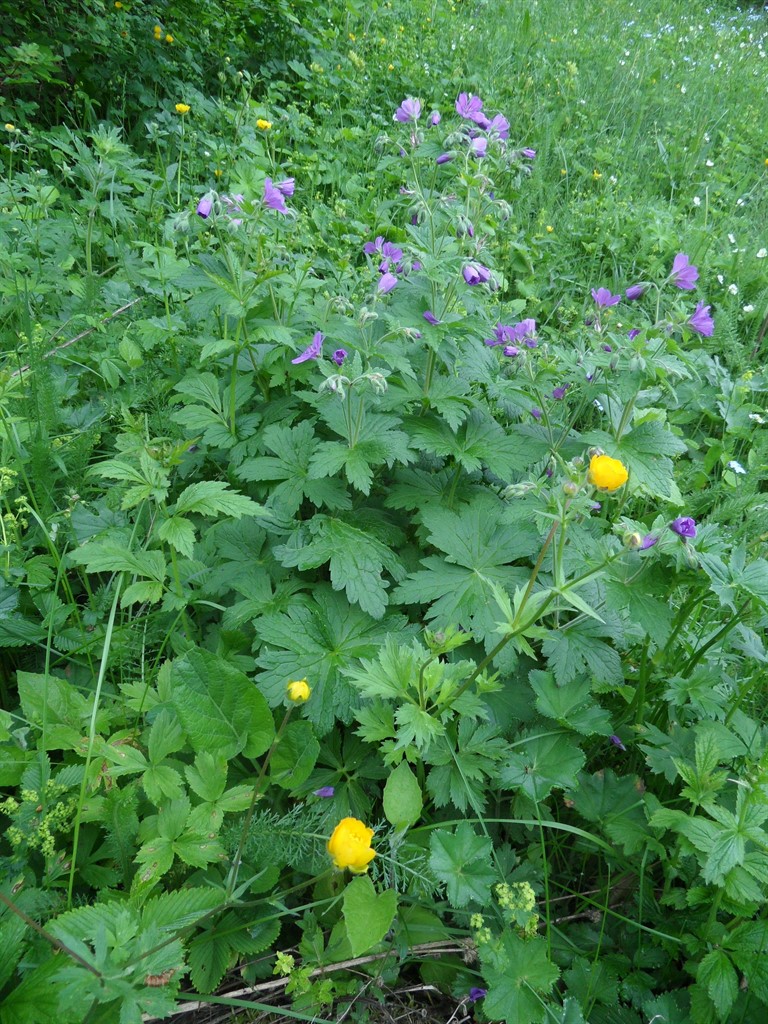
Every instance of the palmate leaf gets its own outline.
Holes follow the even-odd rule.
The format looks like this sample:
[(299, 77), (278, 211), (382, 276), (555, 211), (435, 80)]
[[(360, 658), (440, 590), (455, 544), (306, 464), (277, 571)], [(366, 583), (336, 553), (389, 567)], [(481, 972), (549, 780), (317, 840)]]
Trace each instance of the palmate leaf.
[(548, 959), (546, 941), (542, 938), (522, 939), (512, 931), (505, 931), (501, 939), (500, 947), (485, 954), (481, 951), (484, 978), (488, 985), (488, 992), (483, 1005), (484, 1014), (491, 1020), (504, 1021), (508, 1024), (539, 1024), (544, 1020), (547, 1008), (540, 995), (548, 994), (558, 977), (559, 969)]
[(275, 548), (275, 557), (285, 566), (308, 570), (329, 562), (332, 587), (336, 590), (344, 589), (350, 602), (355, 603), (375, 618), (383, 617), (387, 604), (387, 590), (389, 583), (381, 576), (384, 569), (396, 580), (403, 579), (404, 570), (392, 550), (371, 534), (347, 523), (343, 520), (317, 514), (309, 523), (309, 537), (304, 529), (297, 530), (285, 545)]
[(623, 685), (624, 679), (619, 653), (601, 638), (614, 635), (612, 628), (590, 620), (570, 623), (560, 629), (551, 631), (543, 643), (542, 650), (558, 683), (563, 687), (584, 672), (590, 673), (595, 683), (610, 687)]
[(467, 718), (461, 718), (457, 729), (453, 730), (431, 746), (425, 759), (432, 767), (427, 778), (427, 788), (434, 800), (436, 807), (443, 807), (450, 803), (463, 813), (469, 804), (478, 814), (484, 808), (488, 790), (487, 780), (495, 774), (497, 765), (506, 751), (507, 745), (495, 725), (475, 722)]
[(537, 802), (545, 798), (553, 788), (570, 789), (577, 774), (584, 765), (586, 755), (568, 736), (541, 735), (528, 737), (509, 754), (497, 774), (502, 788), (520, 790), (531, 799)]
[(523, 470), (543, 458), (549, 446), (541, 439), (521, 431), (505, 430), (488, 414), (476, 409), (472, 411), (464, 424), (457, 431), (442, 420), (421, 417), (408, 421), (407, 426), (410, 437), (410, 444), (417, 449), (445, 457), (452, 457), (469, 473), (485, 467), (502, 479), (509, 480), (514, 472)]
[(325, 734), (332, 728), (335, 719), (348, 724), (358, 700), (354, 687), (344, 679), (342, 671), (357, 664), (360, 658), (374, 658), (390, 632), (406, 640), (415, 633), (415, 627), (408, 626), (405, 616), (391, 615), (378, 622), (327, 586), (315, 588), (312, 602), (293, 603), (285, 613), (270, 613), (255, 620), (255, 632), (262, 645), (257, 661), (262, 671), (258, 678), (259, 687), (273, 708), (284, 701), (287, 680), (307, 678), (313, 688), (312, 696), (302, 711), (314, 724), (319, 734)]
[[(415, 457), (409, 446), (407, 434), (397, 428), (399, 420), (391, 416), (368, 412), (353, 444), (347, 440), (322, 442), (310, 461), (309, 478), (317, 480), (333, 476), (343, 468), (349, 483), (365, 494), (369, 494), (376, 466), (386, 465), (390, 467), (396, 463), (409, 464)], [(339, 412), (337, 408), (334, 414), (327, 417), (330, 424), (337, 432), (344, 434), (344, 429), (338, 421)]]
[(340, 480), (325, 478), (310, 478), (309, 473), (310, 462), (318, 446), (311, 421), (305, 420), (293, 427), (274, 424), (264, 430), (263, 445), (275, 455), (246, 459), (237, 470), (238, 478), (245, 481), (279, 481), (270, 490), (270, 501), (281, 506), (287, 516), (295, 514), (306, 497), (317, 507), (324, 506), (332, 510), (351, 509), (351, 500), (345, 486)]
[(473, 900), (485, 905), (489, 901), (491, 884), (499, 880), (497, 872), (491, 865), (492, 841), (486, 836), (477, 836), (469, 822), (463, 820), (452, 833), (440, 828), (430, 834), (430, 853), (429, 866), (439, 881), (445, 884), (448, 898), (453, 907), (463, 907)]
[(441, 627), (459, 624), (482, 639), (493, 635), (501, 615), (492, 594), (492, 583), (508, 590), (525, 583), (529, 570), (513, 566), (508, 563), (528, 558), (540, 548), (539, 534), (531, 524), (507, 525), (500, 521), (505, 506), (494, 498), (477, 500), (456, 512), (430, 506), (423, 511), (422, 519), (429, 532), (429, 542), (444, 553), (444, 557), (430, 556), (422, 560), (423, 569), (413, 573), (393, 593), (394, 600), (409, 604), (431, 604), (425, 616)]

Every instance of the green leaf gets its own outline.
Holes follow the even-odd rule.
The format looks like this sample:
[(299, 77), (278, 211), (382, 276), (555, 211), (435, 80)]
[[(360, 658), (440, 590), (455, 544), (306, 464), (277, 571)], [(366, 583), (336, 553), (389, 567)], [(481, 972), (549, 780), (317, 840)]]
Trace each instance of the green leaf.
[(453, 457), (466, 471), (471, 473), (486, 467), (494, 474), (504, 480), (509, 480), (516, 471), (524, 470), (545, 456), (548, 450), (546, 442), (515, 427), (506, 430), (484, 411), (475, 408), (460, 428), (456, 430), (442, 420), (420, 417), (407, 422), (411, 446), (444, 457)]
[(498, 763), (508, 748), (495, 725), (475, 722), (466, 717), (461, 717), (457, 728), (452, 727), (449, 735), (444, 736), (430, 747), (424, 758), (432, 767), (427, 778), (427, 789), (438, 808), (451, 803), (462, 813), (469, 805), (478, 813), (482, 811), (491, 789), (489, 780), (495, 777)]
[(155, 806), (159, 806), (164, 798), (175, 799), (183, 795), (182, 780), (178, 772), (169, 766), (165, 765), (149, 765), (143, 774), (141, 781), (147, 796)]
[(314, 768), (320, 749), (311, 724), (305, 721), (296, 721), (290, 723), (283, 732), (271, 758), (270, 765), (270, 780), (285, 789), (293, 789), (302, 784), (309, 776)]
[(178, 516), (193, 513), (209, 516), (221, 515), (237, 518), (244, 516), (267, 516), (268, 512), (260, 505), (243, 495), (230, 491), (227, 483), (215, 481), (201, 481), (187, 487), (178, 498), (173, 511)]
[(166, 576), (166, 564), (161, 551), (142, 551), (134, 552), (111, 541), (103, 541), (92, 541), (78, 549), (68, 552), (67, 557), (71, 563), (84, 565), (89, 572), (125, 572), (152, 580), (161, 584)]
[(355, 603), (375, 618), (381, 618), (386, 610), (388, 582), (381, 577), (384, 569), (397, 580), (404, 576), (404, 571), (394, 552), (373, 535), (338, 519), (318, 514), (310, 521), (309, 529), (313, 539), (308, 539), (303, 531), (297, 531), (288, 543), (275, 549), (275, 557), (285, 566), (308, 570), (329, 562), (332, 587), (336, 590), (344, 589), (350, 602)]
[(566, 728), (570, 728), (585, 735), (599, 734), (610, 735), (612, 730), (609, 714), (592, 700), (589, 681), (585, 679), (575, 679), (563, 686), (558, 686), (551, 673), (534, 670), (529, 673), (529, 682), (537, 695), (536, 706), (541, 715), (553, 719)]
[(570, 789), (577, 774), (584, 765), (586, 755), (569, 737), (545, 735), (526, 738), (521, 749), (512, 750), (499, 772), (499, 781), (503, 788), (519, 789), (537, 803), (545, 798), (553, 788)]
[(214, 756), (211, 752), (204, 750), (197, 754), (194, 765), (185, 766), (185, 774), (190, 787), (194, 793), (207, 802), (213, 802), (219, 799), (225, 790), (227, 777), (227, 763), (224, 758)]
[(483, 1004), (483, 1014), (492, 1020), (502, 1020), (510, 1024), (539, 1024), (544, 1020), (547, 1008), (540, 996), (549, 993), (558, 977), (560, 970), (548, 959), (546, 941), (542, 938), (522, 939), (512, 931), (505, 931), (502, 936), (499, 950), (492, 953), (484, 953), (481, 947), (484, 978), (489, 988)]
[[(73, 684), (58, 677), (20, 671), (17, 674), (17, 683), (22, 712), (28, 723), (41, 731), (45, 720), (45, 750), (72, 749), (79, 747), (81, 738), (86, 734), (92, 711), (92, 698), (87, 699), (80, 694)], [(106, 715), (97, 716), (97, 727), (103, 729), (106, 722)]]
[(268, 749), (274, 736), (274, 722), (266, 702), (254, 683), (222, 657), (202, 649), (195, 649), (173, 662), (171, 673), (174, 704), (194, 750), (200, 752), (213, 749), (221, 757), (228, 759), (241, 752), (250, 758), (256, 758)]
[(158, 537), (168, 543), (185, 557), (192, 559), (195, 540), (195, 528), (189, 520), (177, 515), (163, 521), (158, 528)]
[(385, 785), (383, 795), (383, 807), (385, 816), (390, 823), (397, 828), (403, 829), (415, 823), (421, 815), (423, 804), (423, 798), (421, 789), (415, 775), (406, 761), (402, 761), (390, 774)]
[(163, 708), (157, 715), (150, 731), (148, 746), (149, 761), (153, 764), (158, 764), (167, 756), (182, 749), (184, 745), (184, 732), (177, 717), (169, 708)]
[(385, 464), (390, 467), (396, 463), (407, 464), (414, 461), (414, 454), (409, 450), (407, 434), (393, 428), (396, 421), (394, 417), (368, 412), (353, 444), (347, 442), (331, 441), (321, 443), (310, 461), (309, 478), (317, 480), (333, 476), (343, 468), (349, 482), (365, 494), (369, 494), (376, 467)]
[(609, 628), (593, 621), (576, 621), (556, 630), (551, 630), (542, 645), (542, 650), (559, 684), (566, 685), (582, 673), (588, 672), (597, 683), (607, 686), (623, 685), (624, 677), (618, 652), (600, 637), (612, 635)]
[(380, 942), (391, 927), (397, 908), (397, 893), (392, 888), (378, 895), (370, 878), (366, 875), (353, 879), (346, 887), (344, 891), (342, 910), (346, 930), (353, 956), (357, 957)]
[(429, 866), (439, 881), (446, 885), (447, 896), (452, 906), (461, 908), (473, 900), (485, 905), (489, 900), (491, 885), (498, 880), (497, 872), (491, 867), (492, 843), (488, 837), (476, 835), (469, 822), (462, 821), (453, 834), (441, 828), (431, 833)]
[(503, 502), (485, 497), (456, 512), (430, 505), (421, 514), (429, 533), (429, 542), (444, 553), (444, 557), (429, 556), (421, 561), (424, 569), (410, 574), (407, 580), (395, 589), (393, 599), (408, 604), (432, 603), (425, 617), (443, 627), (460, 623), (481, 638), (493, 635), (500, 615), (493, 593), (494, 584), (506, 590), (525, 583), (529, 571), (509, 564), (529, 557), (541, 547), (541, 541), (535, 528), (528, 523), (513, 527), (502, 520)]
[(717, 1011), (718, 1016), (722, 1022), (727, 1019), (738, 993), (738, 976), (727, 954), (722, 949), (713, 949), (703, 957), (698, 967), (696, 976), (697, 982), (705, 988)]
[(313, 602), (292, 604), (286, 612), (265, 615), (255, 621), (256, 633), (263, 645), (257, 661), (262, 670), (258, 685), (273, 707), (284, 703), (287, 680), (307, 678), (312, 688), (311, 698), (303, 707), (302, 712), (314, 725), (319, 736), (328, 733), (337, 719), (344, 723), (350, 723), (358, 699), (354, 687), (344, 679), (343, 671), (357, 664), (359, 658), (375, 656), (389, 632), (406, 638), (415, 631), (403, 616), (389, 616), (378, 622), (326, 586), (315, 588)]

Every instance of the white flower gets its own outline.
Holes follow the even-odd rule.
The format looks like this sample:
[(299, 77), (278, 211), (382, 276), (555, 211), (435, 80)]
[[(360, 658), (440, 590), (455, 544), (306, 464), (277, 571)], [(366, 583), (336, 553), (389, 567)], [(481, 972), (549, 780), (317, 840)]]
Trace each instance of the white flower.
[(768, 257), (768, 250), (763, 246), (756, 254), (756, 258), (761, 259)]
[(746, 475), (747, 471), (738, 461), (734, 460), (730, 460), (727, 464), (727, 468), (733, 472), (738, 475)]
[(694, 196), (692, 202), (695, 207), (699, 207), (701, 204), (701, 198), (698, 196)]
[(713, 161), (708, 159), (706, 162), (705, 161), (707, 167), (714, 167), (714, 163)]
[(755, 310), (753, 309), (755, 308), (753, 304), (748, 304), (743, 306), (743, 312), (746, 313), (750, 313)]
[(733, 283), (728, 286), (728, 290), (730, 294), (734, 295), (738, 294), (738, 289), (737, 284)]
[(729, 242), (731, 245), (735, 245), (736, 241), (735, 236), (731, 233), (729, 233), (727, 237), (728, 237)]
[(749, 421), (750, 420), (761, 425), (765, 425), (766, 421), (763, 416), (757, 413), (752, 413), (748, 414)]
[(601, 404), (598, 399), (594, 399), (593, 403), (595, 407), (598, 411), (602, 413), (605, 411), (603, 406)]
[(722, 285), (724, 282), (724, 278), (722, 274), (718, 274), (717, 277), (718, 282)]

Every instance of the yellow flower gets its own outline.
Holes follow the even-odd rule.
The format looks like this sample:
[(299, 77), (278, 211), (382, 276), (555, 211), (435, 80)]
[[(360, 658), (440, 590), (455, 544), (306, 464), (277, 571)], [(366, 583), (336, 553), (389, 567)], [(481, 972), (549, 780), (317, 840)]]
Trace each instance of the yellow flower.
[(188, 104), (182, 103), (176, 103), (175, 108), (176, 112), (182, 115), (189, 113), (191, 108)]
[(287, 685), (287, 692), (290, 700), (297, 703), (302, 703), (308, 700), (311, 693), (311, 689), (306, 679), (295, 681), (289, 681)]
[(388, 66), (388, 70), (390, 71), (394, 71), (394, 64), (390, 63)]
[(155, 25), (153, 29), (154, 36), (156, 40), (160, 40), (163, 34), (163, 31), (160, 25)]
[(121, 0), (116, 0), (115, 4), (114, 2), (114, 7), (119, 10), (123, 8), (123, 3), (119, 1)]
[(327, 844), (327, 849), (336, 867), (341, 870), (348, 867), (353, 873), (360, 874), (366, 872), (369, 864), (376, 855), (370, 844), (373, 836), (373, 830), (365, 826), (363, 822), (353, 817), (346, 817), (335, 828)]
[(611, 492), (616, 490), (623, 486), (628, 480), (628, 472), (625, 466), (618, 460), (604, 455), (595, 455), (591, 458), (589, 468), (589, 481), (600, 489)]
[(551, 233), (554, 231), (554, 227), (551, 225), (547, 225), (546, 227), (546, 231), (549, 233)]
[(4, 125), (6, 131), (11, 132), (15, 132), (16, 130), (15, 125), (9, 122)]
[(272, 122), (262, 118), (256, 120), (256, 125), (258, 129), (266, 131), (272, 129)]
[(598, 171), (595, 169), (593, 172), (592, 176), (594, 180), (598, 180), (602, 178), (602, 174)]
[(166, 34), (165, 39), (165, 40), (169, 44), (174, 42), (174, 38), (172, 34)]
[(214, 175), (218, 178), (220, 178), (223, 174), (223, 173), (222, 169), (218, 168), (217, 167), (214, 171)]

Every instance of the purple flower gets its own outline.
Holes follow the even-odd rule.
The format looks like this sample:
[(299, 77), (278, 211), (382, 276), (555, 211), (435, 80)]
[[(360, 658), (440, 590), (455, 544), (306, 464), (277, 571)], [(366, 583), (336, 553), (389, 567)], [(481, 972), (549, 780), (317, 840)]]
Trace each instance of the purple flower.
[(291, 177), (275, 183), (274, 187), (285, 197), (291, 197), (294, 195), (295, 187), (295, 178)]
[(336, 365), (341, 366), (347, 357), (348, 354), (347, 351), (341, 348), (334, 351), (332, 358)]
[(670, 524), (670, 529), (684, 539), (688, 538), (693, 539), (697, 536), (697, 530), (695, 520), (690, 517), (679, 517)]
[(423, 317), (429, 324), (434, 326), (439, 325), (440, 322), (434, 315), (431, 311), (428, 310), (424, 312)]
[(632, 301), (641, 298), (645, 292), (645, 286), (641, 284), (633, 285), (626, 289), (625, 295), (628, 300)]
[(391, 272), (386, 272), (380, 277), (378, 284), (378, 290), (380, 294), (386, 294), (394, 289), (398, 283), (398, 279)]
[(621, 299), (621, 295), (612, 295), (609, 289), (600, 287), (598, 290), (592, 289), (592, 297), (598, 307), (602, 309), (617, 304)]
[(366, 242), (363, 247), (364, 254), (373, 255), (377, 253), (381, 253), (385, 240), (384, 236), (377, 236), (374, 242)]
[(554, 388), (552, 393), (552, 397), (556, 400), (560, 400), (564, 399), (566, 393), (571, 384), (567, 384)]
[(593, 511), (597, 512), (601, 510), (602, 506), (600, 502), (593, 502), (590, 507), (592, 511)]
[(283, 214), (287, 214), (287, 209), (282, 192), (278, 188), (274, 186), (271, 178), (266, 176), (264, 184), (264, 191), (263, 202), (268, 208)]
[(487, 137), (479, 136), (471, 140), (471, 144), (470, 144), (473, 155), (479, 158), (485, 157), (488, 143)]
[(309, 360), (315, 359), (321, 356), (324, 336), (319, 330), (314, 334), (311, 344), (298, 356), (290, 361), (294, 364), (299, 364)]
[(529, 148), (525, 148), (521, 150), (522, 156), (532, 160), (536, 158), (536, 150)]
[(640, 330), (638, 329), (631, 329), (628, 333), (628, 337), (631, 341), (632, 340), (640, 334)]
[(467, 284), (472, 286), (489, 282), (491, 275), (491, 271), (479, 263), (471, 262), (464, 267), (462, 272), (464, 279)]
[(647, 534), (642, 540), (639, 546), (640, 550), (647, 550), (651, 548), (657, 544), (659, 537), (651, 534)]
[(439, 165), (444, 164), (453, 160), (455, 155), (451, 153), (443, 153), (436, 158), (436, 163)]
[(536, 334), (536, 321), (532, 318), (527, 318), (514, 326), (513, 331), (513, 335), (515, 340), (523, 342), (527, 347), (532, 349), (537, 347)]
[(461, 117), (471, 120), (476, 120), (477, 116), (481, 114), (483, 103), (480, 98), (471, 94), (461, 93), (457, 99), (455, 106), (456, 111)]
[(211, 212), (213, 205), (210, 195), (206, 195), (199, 201), (196, 212), (198, 216), (204, 219), (208, 218)]
[(534, 407), (529, 411), (535, 420), (540, 421), (542, 417), (542, 412), (538, 407)]
[(507, 344), (517, 340), (514, 326), (499, 324), (494, 327), (494, 338), (489, 339), (485, 339), (485, 344), (490, 347)]
[(508, 140), (510, 126), (508, 120), (501, 114), (497, 114), (491, 121), (487, 129), (496, 133), (501, 140)]
[(612, 353), (612, 346), (606, 343), (602, 345), (603, 352), (604, 351), (608, 353)]
[(518, 356), (521, 350), (516, 346), (512, 345), (506, 345), (503, 349), (504, 355), (511, 358), (514, 358)]
[(487, 990), (483, 988), (479, 987), (471, 987), (469, 993), (469, 997), (470, 1001), (474, 1003), (480, 999), (484, 998), (487, 994)]
[(413, 122), (417, 121), (421, 112), (421, 103), (419, 99), (408, 97), (401, 104), (397, 109), (394, 116), (395, 120), (402, 123)]
[(684, 290), (693, 290), (699, 275), (696, 266), (690, 264), (688, 255), (679, 252), (674, 259), (670, 279), (675, 286)]
[(694, 312), (687, 322), (689, 327), (699, 334), (703, 336), (709, 337), (713, 335), (714, 327), (714, 322), (709, 313), (711, 307), (699, 301)]
[(322, 798), (330, 798), (334, 796), (335, 790), (334, 786), (325, 786), (313, 791), (313, 795)]
[(611, 743), (622, 751), (626, 751), (626, 747), (618, 736), (614, 734), (609, 737)]
[(429, 121), (430, 126), (436, 126), (440, 124), (441, 120), (441, 115), (439, 111), (435, 110), (430, 114)]

